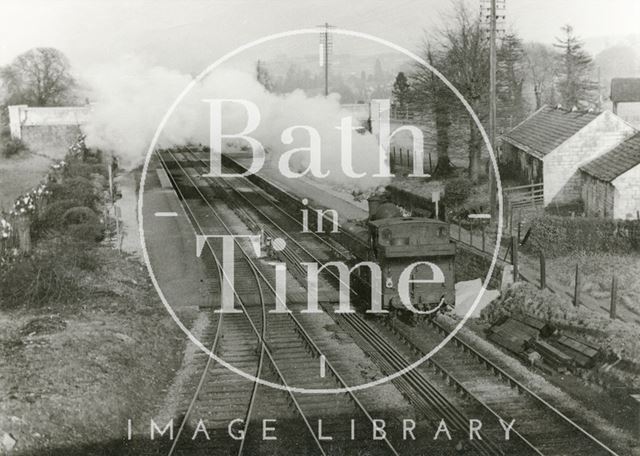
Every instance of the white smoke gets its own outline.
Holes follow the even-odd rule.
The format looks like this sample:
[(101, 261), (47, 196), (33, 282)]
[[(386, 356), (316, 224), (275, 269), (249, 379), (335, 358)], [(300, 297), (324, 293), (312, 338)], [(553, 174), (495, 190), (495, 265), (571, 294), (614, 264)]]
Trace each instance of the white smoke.
[[(310, 97), (300, 90), (284, 95), (270, 93), (249, 73), (236, 70), (220, 70), (213, 72), (190, 92), (172, 114), (162, 132), (158, 146), (163, 147), (193, 143), (209, 144), (209, 106), (204, 99), (242, 99), (250, 101), (258, 106), (261, 116), (260, 126), (249, 135), (261, 142), (267, 151), (267, 160), (276, 163), (281, 154), (294, 148), (309, 146), (309, 136), (303, 131), (295, 131), (293, 144), (283, 144), (280, 137), (284, 129), (297, 125), (309, 125), (320, 133), (322, 170), (330, 173), (322, 182), (358, 191), (366, 191), (387, 183), (384, 179), (370, 177), (378, 172), (378, 143), (371, 134), (352, 133), (353, 168), (356, 173), (366, 173), (366, 177), (355, 179), (344, 176), (341, 162), (340, 120), (350, 114), (342, 110), (338, 95)], [(85, 78), (92, 91), (93, 111), (86, 129), (88, 145), (113, 152), (125, 168), (133, 168), (142, 162), (151, 140), (163, 116), (176, 98), (193, 79), (191, 76), (160, 67), (149, 67), (131, 56), (114, 65), (104, 65), (94, 68), (86, 74)], [(225, 106), (223, 113), (223, 132), (237, 133), (245, 128), (247, 120), (245, 110), (236, 104)], [(291, 168), (297, 171), (306, 168), (309, 159), (302, 153), (296, 153)], [(353, 119), (354, 126), (358, 126), (358, 119)]]

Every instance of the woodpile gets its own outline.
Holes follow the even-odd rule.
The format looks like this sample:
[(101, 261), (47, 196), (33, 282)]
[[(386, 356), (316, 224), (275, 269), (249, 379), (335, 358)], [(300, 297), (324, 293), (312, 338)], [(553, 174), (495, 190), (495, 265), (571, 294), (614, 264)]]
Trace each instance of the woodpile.
[[(592, 368), (600, 357), (599, 349), (575, 338), (564, 335), (551, 325), (539, 319), (526, 315), (506, 316), (500, 319), (488, 329), (487, 336), (489, 340), (515, 354), (522, 359), (530, 364), (534, 364), (534, 359), (537, 367), (544, 369), (550, 369), (557, 372), (563, 372), (578, 368)], [(531, 356), (534, 352), (537, 356)]]

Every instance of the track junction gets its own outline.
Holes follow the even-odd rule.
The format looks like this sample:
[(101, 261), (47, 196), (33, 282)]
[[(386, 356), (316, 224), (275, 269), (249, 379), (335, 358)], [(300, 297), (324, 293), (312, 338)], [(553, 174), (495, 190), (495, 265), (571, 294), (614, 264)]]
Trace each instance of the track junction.
[[(348, 388), (367, 382), (335, 345), (327, 344), (311, 314), (301, 312), (306, 306), (306, 290), (299, 286), (306, 272), (300, 263), (353, 259), (351, 252), (329, 235), (301, 232), (300, 220), (286, 209), (288, 203), (277, 198), (283, 190), (269, 192), (248, 179), (202, 177), (209, 170), (208, 153), (189, 147), (158, 152), (158, 165), (165, 170), (197, 235), (263, 233), (287, 241), (277, 257), (288, 265), (288, 313), (269, 313), (277, 301), (273, 267), (256, 256), (249, 241), (236, 240), (234, 306), (242, 312), (232, 314), (211, 312), (212, 325), (201, 342), (215, 354), (247, 374), (281, 386), (279, 390), (241, 377), (202, 353), (199, 379), (184, 399), (184, 413), (168, 454), (261, 454), (278, 454), (285, 447), (263, 437), (265, 419), (287, 423), (288, 448), (296, 448), (297, 454), (444, 454), (529, 455), (616, 454), (611, 448), (463, 340), (456, 336), (425, 363), (394, 379), (393, 385), (415, 409), (414, 426), (396, 412), (379, 408), (375, 388), (353, 391)], [(419, 323), (416, 329), (394, 318), (370, 319), (364, 313), (334, 314), (339, 277), (327, 269), (319, 285), (320, 305), (342, 334), (357, 345), (385, 376), (400, 371), (421, 358), (449, 334), (449, 327), (437, 318)], [(209, 289), (212, 304), (219, 302), (223, 276), (220, 240), (208, 238), (201, 257), (211, 278)], [(210, 439), (192, 439), (202, 419), (206, 424)], [(295, 390), (338, 389), (344, 390), (336, 394), (311, 394)], [(450, 441), (443, 433), (433, 439), (443, 419), (453, 437)], [(237, 172), (239, 165), (226, 158), (228, 173)], [(429, 433), (421, 432), (415, 424), (431, 426)], [(373, 435), (383, 422), (385, 431)], [(469, 430), (480, 423), (476, 433)], [(229, 437), (243, 435), (243, 440)]]

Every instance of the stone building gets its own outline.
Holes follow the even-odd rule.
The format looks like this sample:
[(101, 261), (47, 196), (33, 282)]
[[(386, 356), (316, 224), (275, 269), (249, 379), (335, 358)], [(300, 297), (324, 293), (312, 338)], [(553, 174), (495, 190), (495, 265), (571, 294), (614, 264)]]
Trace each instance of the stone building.
[(555, 204), (570, 204), (581, 200), (583, 178), (579, 170), (580, 166), (609, 151), (634, 134), (636, 130), (610, 111), (598, 112), (588, 112), (544, 106), (510, 131), (502, 136), (502, 150), (500, 160), (518, 175), (522, 184), (543, 183), (544, 205)]
[(640, 103), (640, 78), (613, 78), (611, 82), (611, 91), (610, 98), (613, 104), (613, 112), (618, 114), (618, 106), (622, 103)]
[(582, 175), (582, 198), (584, 203), (585, 211), (588, 216), (599, 216), (620, 219), (631, 219), (638, 218), (640, 211), (640, 132), (636, 134), (611, 150), (580, 167)]

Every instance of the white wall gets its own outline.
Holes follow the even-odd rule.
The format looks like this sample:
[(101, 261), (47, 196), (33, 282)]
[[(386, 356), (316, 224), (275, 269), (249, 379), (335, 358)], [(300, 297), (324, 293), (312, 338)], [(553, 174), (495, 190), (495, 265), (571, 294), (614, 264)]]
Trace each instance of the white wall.
[(14, 105), (8, 107), (10, 122), (11, 134), (13, 138), (22, 139), (22, 129), (25, 127), (48, 126), (80, 126), (87, 122), (90, 111), (90, 106), (56, 107), (29, 107), (26, 105)]
[(68, 151), (68, 147), (73, 144), (81, 133), (80, 127), (87, 122), (90, 114), (91, 106), (67, 107), (29, 107), (25, 105), (8, 106), (10, 121), (11, 137), (22, 140), (31, 151), (56, 159), (62, 159)]
[(581, 198), (582, 179), (578, 170), (579, 166), (599, 156), (615, 147), (635, 133), (634, 129), (620, 118), (607, 110), (556, 149), (543, 158), (544, 185), (544, 202), (545, 206), (552, 203), (565, 204), (577, 201)]
[(635, 219), (640, 208), (640, 164), (633, 168), (612, 181), (615, 188), (614, 211), (614, 218), (621, 219)]

